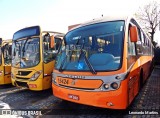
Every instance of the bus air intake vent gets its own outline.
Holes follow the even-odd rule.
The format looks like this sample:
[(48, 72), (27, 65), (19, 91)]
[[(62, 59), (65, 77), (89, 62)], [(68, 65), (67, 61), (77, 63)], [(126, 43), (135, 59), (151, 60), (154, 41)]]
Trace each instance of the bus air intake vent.
[(26, 76), (32, 72), (33, 71), (18, 71), (18, 74), (16, 75), (25, 76)]
[(16, 83), (18, 86), (25, 87), (29, 88), (26, 82), (22, 82), (16, 81)]

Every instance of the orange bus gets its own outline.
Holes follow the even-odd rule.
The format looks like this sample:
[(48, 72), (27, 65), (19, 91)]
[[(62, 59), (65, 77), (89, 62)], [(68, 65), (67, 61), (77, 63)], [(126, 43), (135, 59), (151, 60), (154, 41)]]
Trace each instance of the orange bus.
[(150, 40), (147, 36), (143, 31), (134, 18), (128, 17), (102, 17), (102, 18), (84, 23), (81, 24), (68, 32), (64, 37), (65, 47), (62, 48), (56, 59), (55, 69), (53, 70), (52, 77), (52, 87), (54, 96), (69, 101), (82, 104), (105, 108), (116, 109), (126, 109), (131, 103), (135, 97), (138, 93), (143, 84), (150, 74), (152, 69), (153, 51), (153, 46)]

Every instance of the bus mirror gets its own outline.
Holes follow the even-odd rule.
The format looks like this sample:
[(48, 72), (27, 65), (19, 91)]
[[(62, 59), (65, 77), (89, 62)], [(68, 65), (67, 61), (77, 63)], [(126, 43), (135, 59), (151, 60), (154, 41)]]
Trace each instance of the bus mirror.
[(138, 40), (138, 34), (137, 27), (135, 26), (131, 26), (130, 29), (130, 36), (131, 42), (137, 42)]
[(2, 38), (0, 38), (0, 47), (2, 44)]
[(50, 44), (50, 48), (54, 48), (54, 44), (55, 40), (53, 34), (51, 37)]

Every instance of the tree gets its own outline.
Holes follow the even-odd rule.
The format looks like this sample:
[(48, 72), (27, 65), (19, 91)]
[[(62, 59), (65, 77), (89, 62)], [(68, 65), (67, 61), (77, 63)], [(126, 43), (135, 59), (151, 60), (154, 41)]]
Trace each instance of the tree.
[(135, 15), (138, 20), (142, 25), (141, 25), (144, 30), (145, 32), (146, 30), (146, 32), (150, 37), (153, 44), (154, 42), (154, 35), (158, 26), (160, 23), (160, 4), (159, 4), (155, 1), (153, 1), (153, 2), (146, 5), (142, 8), (140, 8), (138, 12)]
[(156, 49), (158, 43), (154, 41), (152, 43)]

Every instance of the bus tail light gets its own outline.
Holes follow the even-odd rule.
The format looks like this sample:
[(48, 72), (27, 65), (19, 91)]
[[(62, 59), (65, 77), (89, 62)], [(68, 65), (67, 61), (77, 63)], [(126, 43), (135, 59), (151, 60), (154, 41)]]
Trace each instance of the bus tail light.
[(42, 70), (35, 72), (30, 79), (31, 81), (35, 81), (40, 75), (42, 72)]

